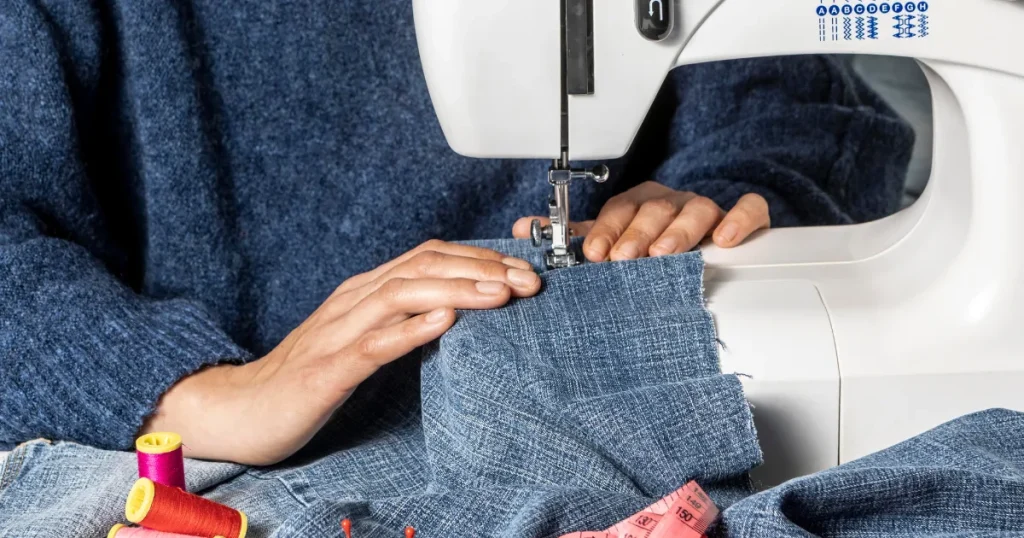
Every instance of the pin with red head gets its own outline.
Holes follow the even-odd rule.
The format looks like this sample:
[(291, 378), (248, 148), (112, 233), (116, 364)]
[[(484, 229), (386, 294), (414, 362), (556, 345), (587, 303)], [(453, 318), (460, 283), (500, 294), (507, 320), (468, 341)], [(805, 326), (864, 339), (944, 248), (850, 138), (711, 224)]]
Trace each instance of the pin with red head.
[(416, 532), (414, 528), (410, 526), (407, 526), (404, 532), (405, 538), (415, 538), (415, 536)]
[(346, 518), (341, 521), (341, 526), (346, 538), (352, 538), (351, 532), (351, 528), (352, 524), (350, 520)]

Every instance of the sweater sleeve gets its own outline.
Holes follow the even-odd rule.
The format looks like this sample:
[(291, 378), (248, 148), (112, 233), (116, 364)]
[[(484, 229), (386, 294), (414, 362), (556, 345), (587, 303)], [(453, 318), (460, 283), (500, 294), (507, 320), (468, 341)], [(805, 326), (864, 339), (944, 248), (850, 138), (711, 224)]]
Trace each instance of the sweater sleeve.
[(900, 208), (904, 178), (913, 147), (914, 131), (838, 58), (826, 56), (794, 56), (727, 61), (683, 67), (672, 72), (659, 100), (673, 102), (666, 156), (653, 174), (656, 181), (677, 189), (691, 191), (710, 197), (727, 210), (745, 193), (758, 193), (768, 199), (773, 226), (844, 224), (878, 219)]
[(142, 286), (122, 247), (145, 232), (110, 225), (123, 219), (124, 209), (101, 205), (97, 191), (112, 188), (104, 176), (114, 173), (113, 166), (98, 150), (107, 147), (104, 114), (113, 114), (116, 97), (107, 99), (108, 61), (114, 52), (103, 29), (101, 8), (90, 2), (61, 2), (45, 8), (46, 2), (18, 2), (0, 12), (0, 157), (0, 450), (34, 438), (69, 440), (108, 449), (129, 448), (135, 433), (163, 393), (180, 378), (208, 364), (245, 360), (250, 356), (221, 329), (217, 320), (200, 303), (172, 298), (158, 300), (138, 293)]

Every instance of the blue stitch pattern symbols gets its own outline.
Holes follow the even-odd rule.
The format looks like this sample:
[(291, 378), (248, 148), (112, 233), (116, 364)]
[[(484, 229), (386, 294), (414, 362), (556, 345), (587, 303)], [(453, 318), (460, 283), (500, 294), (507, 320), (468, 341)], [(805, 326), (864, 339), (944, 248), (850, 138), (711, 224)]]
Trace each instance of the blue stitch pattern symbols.
[(878, 17), (873, 16), (868, 18), (868, 35), (869, 39), (875, 40), (879, 39), (879, 34)]
[(915, 15), (896, 15), (892, 19), (898, 23), (892, 27), (898, 31), (892, 37), (901, 38), (912, 38), (916, 35), (912, 30), (917, 26), (911, 23), (915, 19)]
[[(818, 42), (853, 41), (924, 38), (929, 37), (931, 33), (931, 2), (922, 0), (903, 0), (880, 2), (865, 0), (821, 0), (814, 6), (817, 23)], [(894, 31), (888, 37), (880, 26), (886, 23), (874, 14), (882, 14), (892, 18), (892, 27)]]

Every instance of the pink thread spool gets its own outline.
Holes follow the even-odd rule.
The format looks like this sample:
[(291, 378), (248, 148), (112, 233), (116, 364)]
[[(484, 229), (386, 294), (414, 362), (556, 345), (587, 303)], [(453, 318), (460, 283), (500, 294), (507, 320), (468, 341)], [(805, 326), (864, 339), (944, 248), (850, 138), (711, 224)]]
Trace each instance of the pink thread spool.
[[(116, 524), (108, 533), (107, 538), (205, 538), (197, 536), (186, 535), (162, 532), (138, 527), (127, 527), (122, 524)], [(215, 538), (224, 538), (218, 536)]]
[(184, 490), (186, 489), (182, 448), (182, 441), (179, 434), (168, 432), (158, 432), (144, 435), (138, 438), (136, 442), (139, 478), (148, 478), (154, 482)]

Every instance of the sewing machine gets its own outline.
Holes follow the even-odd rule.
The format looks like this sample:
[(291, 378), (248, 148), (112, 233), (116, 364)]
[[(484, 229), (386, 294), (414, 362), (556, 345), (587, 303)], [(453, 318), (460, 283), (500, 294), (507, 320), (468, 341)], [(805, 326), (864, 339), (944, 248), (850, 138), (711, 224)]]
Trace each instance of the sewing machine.
[(908, 209), (879, 221), (853, 226), (770, 230), (729, 251), (705, 246), (707, 299), (723, 344), (722, 371), (743, 373), (767, 463), (754, 474), (766, 485), (849, 461), (913, 436), (957, 416), (992, 407), (1024, 408), (1024, 249), (1017, 245), (1024, 221), (1024, 4), (1016, 0), (943, 0), (886, 2), (859, 0), (414, 0), (416, 31), (429, 91), (447, 141), (456, 152), (473, 157), (551, 159), (551, 226), (533, 226), (534, 240), (548, 242), (548, 264), (562, 268), (577, 262), (567, 253), (570, 182), (607, 179), (607, 169), (573, 170), (568, 162), (610, 160), (626, 153), (669, 69), (686, 64), (746, 57), (823, 53), (874, 54), (917, 58), (928, 77), (933, 95), (934, 144), (932, 176), (922, 197)]

